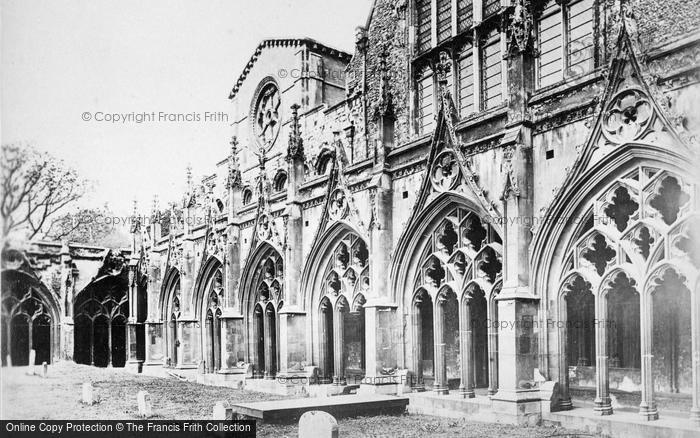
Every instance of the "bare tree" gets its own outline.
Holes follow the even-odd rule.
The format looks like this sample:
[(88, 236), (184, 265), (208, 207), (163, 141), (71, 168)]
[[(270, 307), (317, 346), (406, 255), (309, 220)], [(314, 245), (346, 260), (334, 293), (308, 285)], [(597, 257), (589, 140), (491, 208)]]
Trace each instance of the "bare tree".
[(2, 237), (4, 241), (10, 234), (23, 233), (23, 237), (30, 239), (43, 236), (51, 227), (52, 222), (60, 212), (83, 196), (87, 189), (87, 181), (81, 178), (74, 169), (47, 153), (41, 153), (31, 146), (22, 144), (2, 145), (2, 188), (0, 210), (3, 222), (2, 227)]

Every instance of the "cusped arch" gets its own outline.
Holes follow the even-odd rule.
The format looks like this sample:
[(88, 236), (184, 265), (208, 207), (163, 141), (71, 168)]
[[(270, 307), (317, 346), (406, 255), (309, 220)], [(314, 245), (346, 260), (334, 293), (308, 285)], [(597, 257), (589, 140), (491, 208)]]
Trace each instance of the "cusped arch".
[[(203, 314), (207, 295), (211, 285), (212, 281), (214, 281), (218, 270), (223, 274), (223, 261), (216, 255), (211, 255), (200, 270), (196, 280), (194, 292), (191, 304), (197, 319), (201, 319)], [(221, 278), (223, 284), (223, 276)]]
[(393, 253), (390, 269), (390, 287), (391, 297), (394, 302), (401, 302), (409, 309), (411, 295), (405, 295), (412, 287), (413, 275), (421, 261), (421, 255), (432, 231), (438, 228), (452, 210), (463, 209), (469, 214), (474, 215), (480, 219), (484, 227), (491, 226), (496, 234), (500, 234), (496, 224), (490, 224), (482, 218), (490, 217), (481, 207), (478, 203), (460, 194), (452, 192), (446, 192), (439, 195), (418, 214), (415, 218), (404, 230)]

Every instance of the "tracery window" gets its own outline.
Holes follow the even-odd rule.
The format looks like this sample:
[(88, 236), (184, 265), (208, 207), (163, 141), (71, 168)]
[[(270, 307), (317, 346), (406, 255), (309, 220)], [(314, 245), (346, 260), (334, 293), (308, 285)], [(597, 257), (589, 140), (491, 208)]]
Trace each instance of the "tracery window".
[(593, 37), (594, 21), (594, 0), (583, 0), (564, 2), (549, 0), (545, 5), (537, 21), (537, 38), (539, 53), (537, 67), (538, 87), (544, 87), (557, 83), (564, 79), (580, 76), (592, 71), (594, 67), (594, 41)]
[[(613, 182), (593, 200), (567, 251), (561, 280), (560, 310), (569, 322), (562, 347), (566, 350), (567, 367), (563, 367), (561, 379), (568, 385), (579, 386), (591, 385), (590, 379), (579, 374), (582, 366), (596, 366), (597, 391), (596, 409), (604, 412), (613, 410), (606, 388), (639, 391), (649, 382), (653, 382), (642, 394), (640, 411), (651, 418), (657, 416), (652, 398), (655, 391), (691, 393), (690, 358), (692, 354), (690, 320), (690, 313), (682, 310), (690, 307), (690, 279), (696, 278), (700, 263), (690, 242), (694, 239), (698, 223), (695, 214), (694, 187), (676, 173), (641, 164)], [(592, 355), (607, 358), (607, 367), (599, 370)], [(635, 387), (620, 387), (626, 380), (642, 383)], [(651, 333), (651, 339), (645, 340), (645, 333)], [(605, 344), (597, 345), (599, 339), (605, 339)], [(599, 330), (603, 332), (601, 336), (594, 335)], [(645, 380), (644, 373), (653, 376)]]
[[(474, 397), (474, 387), (489, 387), (489, 393), (495, 393), (497, 386), (497, 376), (495, 334), (489, 335), (486, 320), (496, 318), (494, 299), (501, 278), (502, 264), (502, 242), (495, 230), (489, 225), (482, 222), (477, 215), (462, 208), (456, 208), (450, 212), (430, 234), (421, 254), (413, 283), (414, 296), (413, 301), (413, 367), (419, 378), (438, 392), (445, 393), (458, 386), (465, 396)], [(460, 329), (465, 324), (472, 328), (469, 335), (462, 337)], [(444, 345), (444, 349), (437, 350), (435, 345)]]

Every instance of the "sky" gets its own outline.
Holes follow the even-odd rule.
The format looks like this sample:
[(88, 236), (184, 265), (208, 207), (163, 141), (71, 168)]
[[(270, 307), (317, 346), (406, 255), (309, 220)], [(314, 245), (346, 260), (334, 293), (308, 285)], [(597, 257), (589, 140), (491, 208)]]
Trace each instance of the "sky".
[[(29, 143), (64, 160), (96, 186), (81, 204), (99, 206), (107, 203), (116, 214), (130, 214), (135, 198), (142, 213), (149, 212), (154, 193), (158, 195), (162, 206), (180, 197), (185, 185), (186, 166), (191, 164), (196, 181), (203, 175), (213, 173), (216, 162), (228, 155), (231, 117), (204, 121), (205, 113), (229, 112), (228, 94), (261, 39), (276, 37), (310, 37), (331, 46), (353, 53), (355, 27), (365, 23), (372, 0), (227, 0), (188, 1), (178, 0), (1, 0), (1, 134), (3, 144), (19, 142)], [(200, 121), (114, 122), (109, 114), (152, 113), (199, 114)]]

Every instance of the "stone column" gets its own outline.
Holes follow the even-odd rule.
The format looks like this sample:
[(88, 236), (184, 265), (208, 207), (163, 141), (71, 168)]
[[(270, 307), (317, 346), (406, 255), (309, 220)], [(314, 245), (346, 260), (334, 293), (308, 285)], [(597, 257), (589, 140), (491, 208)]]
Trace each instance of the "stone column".
[(487, 301), (487, 310), (489, 317), (489, 323), (487, 328), (488, 340), (488, 344), (489, 364), (488, 368), (489, 378), (488, 396), (492, 396), (496, 394), (498, 389), (498, 335), (497, 316), (497, 302), (492, 298)]
[[(253, 311), (252, 322), (252, 342), (249, 340), (251, 355), (250, 359), (252, 363), (253, 377), (258, 378), (262, 376), (264, 372), (260, 367), (264, 368), (264, 358), (259, 357), (259, 341), (261, 336), (259, 318), (264, 318), (264, 312), (256, 312), (257, 308)], [(264, 320), (263, 322), (263, 331), (264, 329)]]
[(594, 403), (595, 404), (594, 411), (601, 415), (611, 415), (613, 411), (609, 394), (607, 343), (607, 325), (609, 321), (607, 317), (607, 295), (596, 299), (596, 319), (599, 323), (595, 325), (596, 345), (596, 397)]
[(463, 299), (459, 309), (460, 317), (460, 333), (461, 373), (460, 395), (465, 398), (475, 398), (474, 388), (473, 349), (473, 335), (471, 315), (471, 299)]
[(323, 304), (320, 308), (320, 314), (321, 321), (319, 321), (321, 329), (321, 346), (320, 357), (323, 374), (320, 377), (322, 383), (328, 383), (329, 373), (331, 370), (327, 369), (328, 365), (328, 355), (331, 353), (328, 350), (328, 346), (329, 336), (332, 336), (333, 327), (329, 327), (327, 323), (329, 313), (334, 313), (331, 307)]
[[(376, 385), (390, 381), (382, 371), (397, 368), (397, 348), (399, 340), (397, 333), (396, 305), (389, 295), (388, 271), (389, 271), (392, 243), (391, 225), (392, 221), (392, 201), (391, 176), (384, 168), (383, 153), (379, 154), (380, 161), (375, 165), (375, 173), (369, 185), (370, 204), (372, 209), (372, 217), (370, 224), (368, 248), (370, 252), (370, 292), (364, 305), (365, 313), (365, 339), (366, 383), (363, 391), (371, 392), (377, 390)], [(380, 152), (385, 149), (380, 146)]]
[(438, 297), (435, 302), (434, 307), (434, 317), (433, 321), (434, 331), (434, 390), (438, 395), (448, 394), (448, 389), (446, 372), (445, 353), (444, 330), (444, 311), (443, 306), (445, 301), (443, 297)]
[(658, 412), (653, 397), (653, 365), (652, 342), (653, 338), (652, 333), (652, 300), (650, 295), (645, 294), (641, 294), (640, 298), (641, 364), (641, 369), (642, 391), (639, 412), (644, 419), (649, 421), (658, 419)]
[(691, 293), (691, 341), (692, 361), (692, 407), (690, 413), (690, 418), (694, 425), (700, 426), (700, 297), (698, 297), (698, 291)]
[(414, 391), (424, 391), (424, 382), (422, 364), (423, 347), (422, 342), (422, 315), (420, 307), (421, 303), (420, 301), (414, 301), (412, 308), (413, 308), (412, 322), (413, 330), (413, 341), (414, 348), (413, 352), (414, 356), (414, 368), (415, 372), (414, 381), (410, 382)]
[(334, 345), (334, 374), (333, 381), (334, 385), (346, 385), (345, 373), (344, 340), (344, 318), (347, 308), (345, 304), (341, 302), (337, 302), (333, 317)]
[(272, 323), (273, 323), (275, 316), (275, 311), (267, 307), (264, 311), (264, 337), (265, 359), (265, 372), (264, 377), (267, 379), (274, 379), (275, 375), (274, 364), (275, 349)]
[[(557, 333), (559, 358), (558, 361), (558, 374), (559, 378), (561, 399), (558, 408), (561, 410), (569, 410), (573, 408), (569, 390), (568, 364), (567, 353), (567, 333), (566, 324), (562, 324)], [(566, 297), (560, 296), (557, 303), (558, 309), (557, 315), (558, 315), (557, 321), (564, 321), (568, 322), (567, 307)]]

